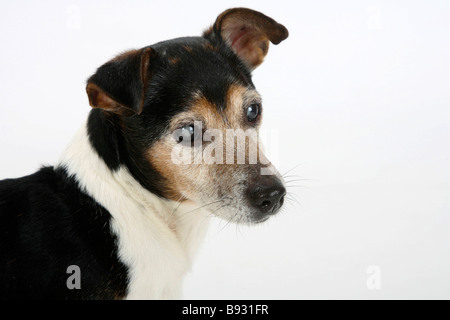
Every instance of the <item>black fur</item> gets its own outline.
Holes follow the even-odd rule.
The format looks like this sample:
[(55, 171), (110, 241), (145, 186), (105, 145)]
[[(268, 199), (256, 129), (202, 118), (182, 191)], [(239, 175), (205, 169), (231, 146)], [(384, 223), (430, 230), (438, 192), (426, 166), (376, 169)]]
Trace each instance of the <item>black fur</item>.
[[(110, 213), (80, 190), (77, 182), (66, 174), (64, 169), (55, 170), (51, 167), (46, 167), (34, 174), (18, 179), (3, 180), (0, 184), (0, 299), (113, 299), (125, 296), (128, 281), (126, 267), (118, 260), (116, 238), (110, 233)], [(69, 276), (66, 269), (71, 265), (78, 265), (81, 270), (81, 290), (68, 290), (66, 283)]]

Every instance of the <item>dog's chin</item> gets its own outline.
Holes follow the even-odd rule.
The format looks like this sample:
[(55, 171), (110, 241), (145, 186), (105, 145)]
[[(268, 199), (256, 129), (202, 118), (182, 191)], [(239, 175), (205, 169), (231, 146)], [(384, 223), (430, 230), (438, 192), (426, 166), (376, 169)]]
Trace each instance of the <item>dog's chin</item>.
[(249, 209), (248, 211), (240, 212), (235, 211), (231, 210), (227, 210), (222, 212), (217, 212), (213, 214), (217, 217), (227, 221), (228, 223), (232, 223), (240, 225), (256, 225), (261, 224), (269, 220), (274, 214), (263, 214), (256, 212), (256, 213)]
[(261, 224), (269, 220), (271, 216), (263, 216), (265, 217), (258, 218), (254, 218), (254, 220), (249, 223), (251, 224)]

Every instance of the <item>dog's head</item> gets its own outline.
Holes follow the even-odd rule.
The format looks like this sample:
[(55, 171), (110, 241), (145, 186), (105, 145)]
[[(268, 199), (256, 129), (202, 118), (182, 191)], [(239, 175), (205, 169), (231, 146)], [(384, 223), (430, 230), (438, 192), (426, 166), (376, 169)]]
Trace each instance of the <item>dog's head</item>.
[(213, 26), (200, 37), (183, 38), (161, 42), (143, 49), (129, 51), (118, 56), (100, 67), (88, 81), (87, 88), (90, 104), (93, 108), (90, 118), (90, 137), (100, 154), (112, 169), (124, 164), (142, 185), (159, 196), (176, 201), (193, 201), (211, 211), (216, 215), (231, 221), (251, 223), (262, 222), (279, 210), (283, 203), (285, 188), (281, 177), (265, 157), (258, 143), (258, 131), (262, 119), (263, 109), (261, 99), (251, 79), (251, 71), (261, 64), (269, 48), (269, 41), (276, 45), (288, 37), (288, 32), (286, 28), (263, 14), (249, 9), (235, 8), (226, 11), (219, 15)]

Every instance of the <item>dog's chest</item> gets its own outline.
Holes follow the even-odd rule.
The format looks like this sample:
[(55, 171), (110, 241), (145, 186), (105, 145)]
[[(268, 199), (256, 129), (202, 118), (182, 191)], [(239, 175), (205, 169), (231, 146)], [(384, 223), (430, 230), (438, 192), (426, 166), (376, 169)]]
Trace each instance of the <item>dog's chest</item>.
[[(148, 203), (144, 206), (134, 201), (122, 201), (127, 207), (114, 206), (111, 213), (113, 217), (112, 224), (112, 230), (118, 237), (118, 247), (119, 258), (128, 266), (129, 272), (128, 276), (129, 282), (126, 299), (171, 299), (180, 298), (183, 279), (190, 268), (192, 259), (206, 230), (207, 224), (204, 212), (185, 205), (180, 206), (175, 210), (166, 211), (163, 214), (171, 218), (170, 224), (155, 213), (161, 209), (157, 204)], [(130, 214), (122, 214), (126, 211)]]
[(127, 299), (171, 299), (180, 297), (182, 280), (191, 265), (192, 257), (205, 233), (207, 225), (206, 213), (200, 210), (196, 210), (196, 204), (184, 204), (180, 205), (163, 200), (145, 189), (133, 178), (126, 168), (122, 167), (114, 172), (110, 170), (90, 145), (84, 126), (75, 137), (73, 142), (62, 156), (59, 165), (67, 170), (68, 174), (75, 177), (81, 188), (85, 192), (106, 209), (111, 215), (111, 232), (117, 237), (117, 252), (119, 260), (128, 267), (128, 275)]

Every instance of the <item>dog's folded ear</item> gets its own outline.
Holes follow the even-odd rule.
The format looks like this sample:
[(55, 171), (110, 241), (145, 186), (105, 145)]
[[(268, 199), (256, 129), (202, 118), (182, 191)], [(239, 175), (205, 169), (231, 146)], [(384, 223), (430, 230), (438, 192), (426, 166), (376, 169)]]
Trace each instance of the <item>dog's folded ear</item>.
[(86, 90), (89, 98), (89, 102), (92, 107), (101, 109), (122, 115), (141, 114), (144, 103), (144, 95), (149, 79), (149, 64), (152, 53), (152, 49), (148, 47), (142, 49), (129, 51), (122, 54), (98, 68), (95, 74), (88, 79)]
[(259, 12), (245, 8), (234, 8), (225, 11), (218, 16), (212, 28), (205, 32), (206, 37), (212, 35), (217, 36), (228, 43), (236, 54), (252, 69), (253, 69), (262, 63), (269, 49), (269, 41), (276, 45), (287, 38), (289, 34), (286, 28), (271, 18)]

